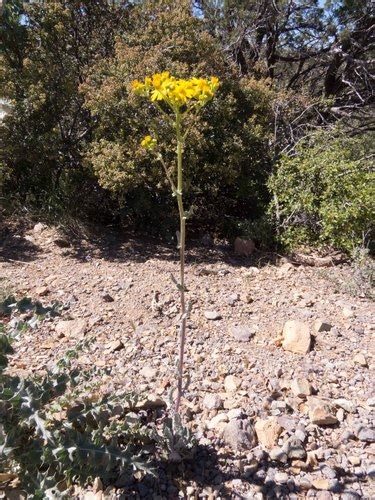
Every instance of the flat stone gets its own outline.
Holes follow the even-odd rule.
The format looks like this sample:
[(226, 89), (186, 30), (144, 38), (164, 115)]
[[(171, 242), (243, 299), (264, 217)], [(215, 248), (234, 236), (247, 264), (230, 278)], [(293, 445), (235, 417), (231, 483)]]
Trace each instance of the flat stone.
[(230, 409), (227, 414), (229, 420), (240, 418), (243, 416), (243, 410), (240, 408), (232, 408), (234, 409)]
[(313, 487), (318, 490), (322, 490), (331, 491), (336, 489), (338, 484), (338, 481), (334, 479), (319, 478), (312, 481), (312, 483)]
[(163, 408), (167, 406), (165, 401), (157, 395), (155, 394), (151, 394), (145, 398), (138, 401), (135, 406), (138, 409), (151, 410), (149, 409)]
[(106, 352), (108, 353), (112, 353), (121, 350), (124, 346), (121, 340), (114, 340), (106, 344)]
[(273, 447), (277, 444), (277, 440), (279, 436), (282, 431), (282, 428), (278, 422), (277, 417), (270, 417), (266, 419), (258, 419), (255, 424), (255, 429), (258, 439), (259, 443), (263, 445), (264, 447), (269, 449)]
[(281, 472), (277, 472), (274, 477), (276, 483), (284, 484), (288, 482), (289, 476), (287, 473)]
[(158, 372), (159, 371), (155, 368), (146, 365), (140, 370), (140, 374), (144, 377), (148, 379), (151, 379), (155, 377)]
[(311, 344), (311, 338), (309, 326), (305, 323), (301, 321), (295, 320), (289, 320), (284, 324), (283, 333), (282, 347), (286, 350), (294, 353), (301, 354), (305, 354), (309, 352)]
[(334, 404), (349, 413), (355, 413), (357, 409), (356, 405), (353, 402), (343, 398), (339, 398), (334, 400)]
[(233, 450), (250, 450), (257, 445), (257, 441), (255, 432), (253, 427), (248, 420), (233, 419), (224, 427), (222, 436), (225, 443), (229, 445)]
[(313, 331), (317, 333), (324, 332), (328, 332), (332, 329), (332, 325), (327, 322), (318, 319), (314, 321), (313, 326)]
[(40, 296), (41, 297), (47, 296), (50, 292), (49, 288), (45, 286), (41, 286), (43, 287), (38, 287), (36, 290), (36, 294)]
[(329, 401), (314, 397), (308, 397), (309, 416), (311, 423), (322, 426), (329, 425), (333, 425), (339, 422), (335, 415), (331, 404)]
[(357, 437), (360, 441), (372, 443), (375, 442), (375, 430), (371, 428), (367, 427), (360, 427), (357, 433)]
[(254, 336), (255, 332), (255, 328), (253, 327), (242, 325), (238, 325), (240, 326), (232, 326), (229, 328), (231, 336), (236, 340), (242, 342), (244, 342), (249, 341), (252, 336)]
[(204, 315), (206, 319), (211, 320), (217, 320), (221, 319), (222, 316), (216, 311), (210, 311), (206, 310), (208, 311), (204, 311)]
[(83, 336), (86, 332), (87, 328), (87, 319), (75, 319), (73, 320), (67, 320), (59, 321), (56, 325), (55, 329), (56, 333), (60, 336), (67, 337), (71, 337), (75, 338)]
[(297, 397), (304, 398), (311, 395), (312, 393), (312, 389), (311, 385), (307, 379), (301, 378), (296, 378), (298, 379), (294, 379), (291, 383), (291, 390), (293, 394)]

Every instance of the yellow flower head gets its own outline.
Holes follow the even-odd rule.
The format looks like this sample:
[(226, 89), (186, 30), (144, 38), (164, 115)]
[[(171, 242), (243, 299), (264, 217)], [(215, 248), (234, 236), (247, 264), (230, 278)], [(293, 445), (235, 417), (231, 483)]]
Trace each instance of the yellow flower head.
[(149, 135), (148, 135), (144, 137), (144, 138), (141, 142), (141, 146), (146, 149), (150, 150), (154, 149), (157, 143), (157, 140), (151, 136)]
[(171, 76), (169, 72), (155, 73), (152, 77), (146, 77), (143, 83), (136, 80), (132, 83), (132, 89), (136, 94), (147, 97), (152, 101), (164, 101), (175, 111), (184, 106), (202, 106), (212, 99), (220, 84), (218, 77), (212, 77), (208, 79), (201, 78), (179, 79)]

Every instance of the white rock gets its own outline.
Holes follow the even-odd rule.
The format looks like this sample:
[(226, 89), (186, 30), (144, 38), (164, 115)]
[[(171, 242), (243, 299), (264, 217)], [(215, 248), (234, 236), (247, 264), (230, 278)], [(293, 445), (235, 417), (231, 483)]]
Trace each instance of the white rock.
[(309, 352), (311, 343), (311, 338), (309, 326), (305, 323), (301, 321), (295, 320), (290, 320), (285, 323), (283, 330), (283, 336), (282, 345), (284, 349), (296, 353), (305, 354)]
[(146, 365), (140, 370), (140, 374), (144, 377), (148, 379), (151, 379), (155, 377), (158, 371), (157, 369)]
[(206, 426), (209, 430), (221, 428), (219, 424), (228, 422), (228, 417), (226, 413), (219, 413), (206, 423)]
[(223, 406), (223, 402), (221, 398), (218, 394), (207, 394), (204, 396), (203, 403), (203, 407), (210, 410), (215, 409), (219, 409)]
[(83, 336), (86, 332), (87, 328), (87, 319), (76, 319), (74, 320), (67, 320), (59, 321), (56, 325), (55, 329), (56, 333), (60, 336), (68, 337), (72, 337), (74, 338)]
[(229, 330), (231, 335), (235, 340), (244, 342), (249, 341), (251, 337), (255, 334), (255, 328), (251, 326), (241, 325), (237, 326), (231, 326)]
[(206, 319), (211, 320), (217, 320), (221, 319), (221, 314), (216, 311), (204, 311), (204, 315)]
[(228, 393), (232, 393), (236, 392), (238, 388), (239, 388), (241, 383), (239, 379), (233, 375), (229, 375), (225, 377), (224, 382), (225, 391)]

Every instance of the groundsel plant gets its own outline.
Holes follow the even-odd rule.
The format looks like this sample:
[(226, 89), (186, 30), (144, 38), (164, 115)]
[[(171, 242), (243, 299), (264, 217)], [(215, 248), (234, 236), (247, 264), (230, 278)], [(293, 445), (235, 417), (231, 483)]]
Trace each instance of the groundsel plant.
[(215, 76), (208, 79), (201, 78), (179, 79), (171, 76), (169, 72), (156, 73), (151, 77), (146, 77), (143, 82), (136, 80), (132, 82), (132, 89), (138, 95), (146, 98), (151, 101), (167, 121), (175, 129), (177, 146), (176, 150), (177, 164), (171, 172), (157, 148), (157, 138), (148, 135), (141, 141), (141, 147), (154, 152), (157, 158), (161, 163), (171, 187), (172, 193), (177, 199), (180, 223), (179, 239), (180, 261), (180, 282), (176, 284), (180, 292), (181, 308), (181, 316), (179, 346), (177, 395), (174, 410), (179, 411), (183, 387), (184, 350), (186, 337), (186, 326), (189, 309), (186, 302), (185, 293), (185, 248), (187, 212), (184, 211), (183, 198), (184, 181), (183, 176), (183, 153), (184, 143), (189, 131), (189, 126), (185, 123), (188, 115), (197, 114), (202, 107), (213, 98), (219, 86), (219, 80)]

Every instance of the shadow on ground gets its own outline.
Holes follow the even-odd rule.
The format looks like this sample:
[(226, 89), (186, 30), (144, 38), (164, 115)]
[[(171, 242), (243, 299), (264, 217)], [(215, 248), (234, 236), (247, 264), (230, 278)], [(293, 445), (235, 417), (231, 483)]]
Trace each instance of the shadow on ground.
[[(221, 498), (252, 499), (256, 493), (262, 494), (262, 498), (271, 499), (290, 498), (290, 494), (295, 494), (296, 498), (307, 493), (293, 481), (292, 474), (288, 473), (288, 466), (265, 459), (261, 461), (256, 469), (247, 471), (233, 465), (240, 462), (239, 457), (228, 454), (218, 455), (215, 449), (210, 447), (200, 446), (193, 461), (187, 461), (181, 464), (175, 464), (159, 463), (156, 477), (146, 476), (143, 481), (130, 488), (124, 488), (122, 498), (148, 498), (152, 498), (155, 494), (164, 499), (172, 499), (193, 497), (214, 498), (213, 494), (216, 490)], [(351, 493), (356, 498), (355, 490), (351, 489), (349, 485), (362, 480), (357, 476), (349, 476), (342, 470), (337, 469), (336, 473), (339, 481), (333, 493)], [(276, 472), (286, 472), (289, 477), (288, 483), (278, 484), (272, 478)], [(188, 495), (186, 491), (186, 486), (194, 484), (195, 493)], [(181, 497), (180, 491), (184, 492), (185, 496)]]
[(28, 262), (36, 259), (39, 252), (40, 252), (40, 248), (31, 241), (29, 241), (25, 235), (21, 233), (17, 233), (7, 227), (2, 227), (0, 230), (0, 261), (11, 262)]

